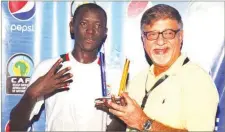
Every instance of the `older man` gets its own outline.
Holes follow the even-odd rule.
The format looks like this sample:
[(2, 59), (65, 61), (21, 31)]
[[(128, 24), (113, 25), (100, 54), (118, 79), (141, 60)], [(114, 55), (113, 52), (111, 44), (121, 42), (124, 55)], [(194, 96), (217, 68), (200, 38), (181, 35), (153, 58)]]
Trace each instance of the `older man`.
[(129, 83), (128, 89), (129, 97), (127, 93), (122, 94), (128, 104), (124, 107), (111, 101), (107, 102), (110, 107), (109, 111), (117, 116), (127, 124), (128, 129), (135, 130), (166, 131), (214, 131), (215, 118), (218, 102), (218, 92), (210, 76), (201, 68), (197, 65), (189, 61), (189, 60), (186, 56), (181, 54), (181, 50), (183, 42), (183, 23), (179, 12), (174, 8), (170, 6), (161, 4), (152, 7), (143, 14), (141, 21), (141, 29), (142, 33), (141, 35), (144, 49), (148, 56), (152, 59), (153, 65), (147, 69), (144, 70), (139, 74)]

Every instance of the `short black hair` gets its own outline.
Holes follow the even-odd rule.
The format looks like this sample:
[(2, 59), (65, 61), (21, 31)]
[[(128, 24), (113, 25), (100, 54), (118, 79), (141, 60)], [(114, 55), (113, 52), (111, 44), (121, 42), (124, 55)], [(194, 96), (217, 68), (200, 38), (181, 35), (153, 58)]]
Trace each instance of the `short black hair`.
[[(103, 13), (103, 14), (105, 18), (105, 23), (106, 25), (104, 26), (107, 26), (107, 15), (104, 9), (95, 3), (85, 3), (87, 4), (83, 4), (79, 6), (78, 6), (74, 12), (73, 19), (72, 21), (75, 22), (75, 20), (81, 9), (86, 8), (92, 10), (93, 9), (94, 10), (98, 10)], [(70, 32), (71, 39), (74, 39), (74, 33), (72, 33)]]
[(166, 18), (172, 19), (177, 21), (181, 27), (181, 29), (183, 28), (183, 24), (181, 16), (178, 11), (178, 9), (177, 11), (174, 7), (164, 4), (160, 4), (156, 5), (152, 7), (145, 11), (141, 19), (141, 29), (144, 24), (150, 24), (150, 25), (152, 24), (156, 21), (162, 19), (168, 19)]
[(95, 3), (85, 3), (87, 4), (83, 4), (77, 7), (74, 13), (73, 18), (73, 22), (74, 22), (81, 9), (86, 8), (92, 10), (98, 10), (103, 13), (104, 17), (105, 17), (106, 23), (107, 25), (107, 16), (105, 10), (101, 7)]

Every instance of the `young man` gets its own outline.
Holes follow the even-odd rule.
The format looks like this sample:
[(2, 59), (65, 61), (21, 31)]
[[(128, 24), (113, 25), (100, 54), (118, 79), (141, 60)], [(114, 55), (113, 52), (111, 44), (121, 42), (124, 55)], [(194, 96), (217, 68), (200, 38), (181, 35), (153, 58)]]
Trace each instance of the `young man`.
[(73, 51), (64, 55), (59, 58), (47, 60), (43, 62), (38, 66), (33, 74), (30, 84), (31, 84), (18, 104), (12, 110), (10, 118), (10, 130), (15, 131), (25, 131), (31, 126), (35, 117), (40, 111), (42, 105), (45, 104), (46, 116), (46, 131), (104, 131), (107, 127), (102, 123), (105, 118), (105, 114), (100, 110), (96, 110), (94, 102), (95, 99), (102, 96), (100, 67), (98, 63), (98, 59), (97, 55), (100, 48), (104, 42), (107, 36), (107, 19), (106, 12), (99, 6), (90, 2), (89, 4), (83, 4), (76, 9), (73, 19), (70, 24), (70, 31), (74, 36), (75, 42)]
[(110, 101), (106, 103), (112, 108), (108, 110), (126, 123), (129, 129), (156, 131), (169, 131), (173, 132), (180, 131), (214, 131), (215, 117), (219, 98), (217, 90), (210, 76), (201, 68), (197, 65), (189, 61), (187, 57), (181, 54), (181, 51), (183, 39), (183, 23), (179, 12), (174, 8), (170, 6), (161, 4), (152, 7), (143, 14), (141, 21), (142, 40), (144, 49), (149, 57), (150, 57), (153, 64), (150, 68), (144, 70), (133, 79), (129, 84), (128, 90), (129, 94), (125, 93), (122, 94), (128, 104), (124, 107)]

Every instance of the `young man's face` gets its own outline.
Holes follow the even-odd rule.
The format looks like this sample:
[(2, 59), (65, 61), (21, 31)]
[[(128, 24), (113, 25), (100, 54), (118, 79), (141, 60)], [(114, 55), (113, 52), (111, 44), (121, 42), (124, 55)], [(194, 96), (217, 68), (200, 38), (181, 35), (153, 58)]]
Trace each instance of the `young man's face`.
[[(182, 39), (183, 41), (183, 31), (181, 30), (176, 33), (174, 38), (172, 39), (167, 39), (163, 38), (162, 34), (159, 34), (158, 38), (154, 40), (148, 40), (144, 34), (142, 33), (142, 38), (144, 46), (144, 48), (146, 52), (151, 59), (154, 65), (163, 66), (171, 66), (176, 60), (180, 55), (181, 48), (180, 50)], [(161, 19), (156, 21), (152, 24), (151, 25), (145, 24), (142, 27), (142, 32), (145, 32), (153, 31), (150, 37), (154, 37), (157, 33), (158, 32), (163, 32), (163, 31), (167, 30), (164, 34), (164, 36), (170, 36), (173, 32), (170, 30), (169, 30), (166, 29), (171, 29), (175, 31), (176, 30), (180, 29), (180, 27), (177, 21), (176, 20), (168, 19)]]
[(98, 10), (83, 8), (83, 10), (82, 8), (74, 21), (73, 26), (74, 32), (74, 36), (76, 43), (77, 46), (82, 50), (86, 52), (90, 52), (98, 50), (101, 45), (103, 40), (106, 36), (107, 29), (106, 26), (106, 19), (103, 13)]

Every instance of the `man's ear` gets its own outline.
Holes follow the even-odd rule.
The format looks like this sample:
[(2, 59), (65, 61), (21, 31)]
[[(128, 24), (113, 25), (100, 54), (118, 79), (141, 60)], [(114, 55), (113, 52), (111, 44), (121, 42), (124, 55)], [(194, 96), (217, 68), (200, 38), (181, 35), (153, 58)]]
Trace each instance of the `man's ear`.
[(180, 31), (179, 39), (182, 43), (183, 40), (183, 30)]
[(144, 36), (145, 35), (141, 34), (141, 39), (143, 46), (144, 50), (145, 49), (144, 44)]
[(107, 37), (108, 28), (106, 27), (104, 33), (106, 39)]
[(179, 36), (179, 41), (181, 42), (180, 49), (182, 49), (183, 43), (183, 32), (184, 34), (183, 30), (181, 30)]
[(73, 18), (71, 18), (71, 20), (69, 24), (70, 32), (71, 39), (74, 39), (74, 27)]
[(105, 28), (104, 30), (104, 34), (102, 35), (104, 35), (102, 40), (101, 43), (102, 44), (106, 41), (107, 37), (107, 34), (108, 28)]
[(104, 37), (103, 35), (103, 38), (101, 42), (101, 45), (98, 49), (98, 53), (100, 51), (105, 42), (107, 38), (107, 34), (106, 33)]
[(106, 33), (102, 41), (102, 44), (105, 43), (105, 42), (107, 38), (107, 34)]

